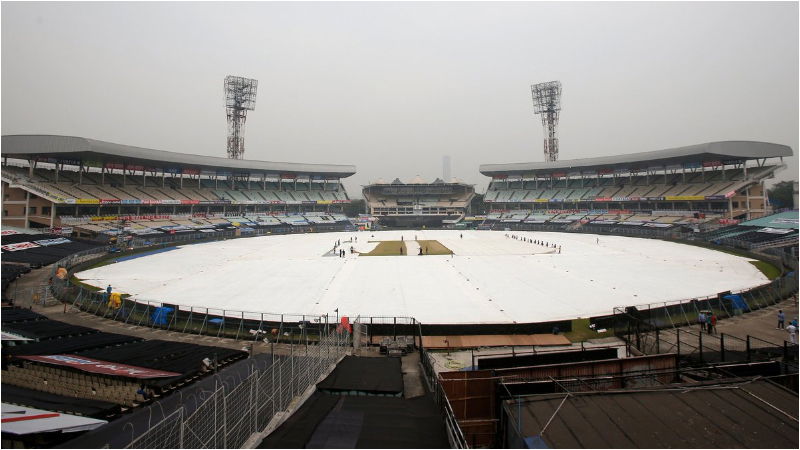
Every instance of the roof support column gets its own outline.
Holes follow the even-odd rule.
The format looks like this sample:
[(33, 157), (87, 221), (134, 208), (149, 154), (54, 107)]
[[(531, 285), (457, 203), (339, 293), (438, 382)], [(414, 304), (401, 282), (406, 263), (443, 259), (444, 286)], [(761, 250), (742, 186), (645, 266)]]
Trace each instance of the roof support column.
[(25, 206), (25, 210), (24, 217), (23, 228), (28, 228), (29, 224), (28, 219), (29, 221), (29, 210), (30, 196), (30, 192), (26, 191)]
[(54, 227), (56, 212), (56, 206), (55, 202), (51, 202), (50, 224), (50, 228)]

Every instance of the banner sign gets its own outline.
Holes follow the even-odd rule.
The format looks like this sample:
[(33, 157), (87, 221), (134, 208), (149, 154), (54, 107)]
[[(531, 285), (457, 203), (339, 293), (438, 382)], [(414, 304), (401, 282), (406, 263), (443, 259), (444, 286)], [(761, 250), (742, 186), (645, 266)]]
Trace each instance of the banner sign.
[(663, 198), (667, 201), (696, 201), (705, 200), (705, 196), (666, 196)]
[(602, 175), (613, 174), (613, 169), (598, 169), (597, 172), (597, 174)]
[(13, 251), (11, 252), (32, 248), (36, 248), (40, 245), (30, 242), (22, 242), (20, 243), (10, 244), (1, 246), (2, 250), (7, 251)]
[(491, 178), (493, 178), (493, 180), (505, 180), (507, 179), (507, 175), (495, 175)]
[(124, 169), (124, 164), (120, 163), (105, 163), (103, 167), (107, 169)]
[(743, 164), (744, 162), (745, 161), (740, 159), (736, 159), (734, 160), (724, 160), (721, 162), (725, 165), (734, 165)]
[(101, 199), (99, 200), (100, 204), (120, 204), (122, 200), (118, 199)]
[(289, 180), (293, 180), (297, 178), (296, 174), (283, 173), (279, 175), (281, 179)]
[(101, 202), (97, 199), (90, 199), (78, 198), (80, 199), (76, 199), (76, 203), (79, 204), (98, 204)]
[(689, 169), (694, 168), (698, 168), (702, 167), (702, 164), (699, 162), (688, 162), (683, 164), (683, 167)]
[(96, 160), (83, 160), (83, 166), (86, 167), (102, 168), (103, 166), (101, 162)]
[(792, 233), (794, 230), (790, 228), (783, 228), (779, 229), (767, 227), (757, 230), (757, 232), (775, 234), (785, 234)]
[(181, 173), (181, 169), (180, 168), (172, 167), (168, 167), (163, 169), (165, 173), (175, 174), (179, 174)]
[(139, 199), (122, 199), (121, 202), (121, 204), (141, 204), (141, 200)]
[(56, 245), (72, 242), (68, 239), (64, 238), (58, 238), (54, 239), (50, 239), (33, 241), (35, 243), (41, 246), (45, 246)]
[(768, 223), (773, 224), (786, 224), (793, 225), (797, 226), (799, 221), (797, 218), (775, 218)]
[(705, 196), (705, 199), (708, 200), (724, 200), (726, 197), (723, 195), (711, 195), (709, 196)]
[(138, 378), (140, 379), (173, 377), (181, 375), (180, 373), (163, 371), (118, 363), (92, 359), (75, 355), (62, 354), (58, 355), (20, 356), (20, 358), (38, 362), (70, 367), (87, 372), (109, 375)]
[(52, 227), (54, 228), (50, 228), (50, 233), (53, 234), (68, 235), (66, 236), (71, 235), (73, 231), (73, 227)]
[(705, 161), (702, 163), (703, 167), (717, 167), (722, 165), (722, 162), (717, 160), (718, 161)]
[(667, 228), (672, 226), (672, 224), (666, 223), (650, 222), (652, 223), (646, 223), (643, 225), (644, 227), (661, 228)]
[(200, 169), (194, 168), (184, 168), (182, 171), (183, 174), (194, 175), (199, 175), (200, 173)]
[(137, 172), (135, 171), (144, 172), (145, 169), (144, 166), (138, 165), (126, 165), (126, 168), (127, 170)]
[(596, 197), (594, 201), (601, 202), (608, 202), (613, 200), (609, 197)]
[(5, 236), (10, 235), (21, 234), (23, 234), (18, 231), (14, 230), (2, 230), (0, 233), (0, 235)]
[(59, 159), (58, 162), (62, 164), (75, 166), (79, 166), (81, 165), (81, 161), (80, 160), (72, 159)]
[(183, 204), (198, 204), (199, 202), (199, 200), (180, 200), (180, 203)]

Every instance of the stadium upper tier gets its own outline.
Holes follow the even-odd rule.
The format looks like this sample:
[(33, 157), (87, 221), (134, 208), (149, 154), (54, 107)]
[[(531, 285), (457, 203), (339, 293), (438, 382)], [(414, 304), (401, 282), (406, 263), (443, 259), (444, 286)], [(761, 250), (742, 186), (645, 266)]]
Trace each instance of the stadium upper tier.
[(662, 209), (687, 209), (723, 213), (730, 218), (753, 218), (770, 212), (763, 181), (773, 177), (774, 173), (785, 166), (782, 159), (793, 154), (788, 146), (757, 142), (732, 141), (711, 143), (679, 148), (617, 156), (569, 160), (546, 163), (489, 164), (481, 166), (480, 172), (493, 178), (483, 200), (501, 209), (528, 207), (532, 209), (572, 207), (590, 209), (598, 208), (647, 210)]
[(747, 185), (768, 177), (779, 167), (765, 166), (747, 169), (747, 173), (741, 169), (713, 170), (704, 172), (651, 175), (634, 175), (569, 179), (565, 177), (557, 180), (538, 180), (495, 178), (485, 196), (485, 201), (499, 203), (580, 202), (591, 202), (661, 200), (672, 201), (724, 200), (732, 196)]
[[(342, 203), (350, 201), (339, 180), (356, 172), (354, 166), (283, 163), (241, 160), (193, 155), (140, 148), (74, 137), (73, 136), (2, 136), (4, 164), (3, 179), (11, 187), (19, 187), (55, 204), (118, 204), (135, 205), (228, 204), (250, 205), (255, 204), (285, 204), (290, 205)], [(18, 160), (18, 166), (13, 166), (13, 160)]]
[(58, 171), (57, 176), (55, 169), (36, 168), (31, 175), (29, 168), (6, 165), (3, 169), (3, 179), (13, 187), (21, 187), (57, 204), (116, 204), (139, 205), (224, 204), (285, 204), (289, 205), (312, 204), (324, 204), (350, 202), (342, 185), (337, 181), (319, 182), (315, 180), (283, 182), (276, 181), (230, 180), (196, 178), (192, 179), (183, 179), (142, 175), (136, 176), (126, 176), (116, 173)]

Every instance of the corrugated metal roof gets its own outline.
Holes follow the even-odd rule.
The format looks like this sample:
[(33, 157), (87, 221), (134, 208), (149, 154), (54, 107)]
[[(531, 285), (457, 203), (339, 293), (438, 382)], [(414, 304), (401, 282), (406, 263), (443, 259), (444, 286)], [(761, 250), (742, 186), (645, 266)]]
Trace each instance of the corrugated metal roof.
[(50, 135), (3, 135), (2, 140), (2, 151), (4, 157), (26, 159), (35, 156), (50, 158), (91, 160), (114, 163), (123, 163), (161, 168), (168, 167), (190, 167), (208, 170), (216, 170), (220, 169), (234, 171), (282, 173), (302, 173), (328, 175), (343, 178), (353, 175), (356, 171), (355, 165), (337, 165), (276, 162), (249, 160), (235, 160), (227, 158), (188, 154), (130, 146), (79, 137)]
[(514, 399), (506, 401), (505, 410), (522, 432), (522, 437), (538, 436), (548, 448), (798, 448), (798, 398), (796, 393), (764, 381), (757, 381), (736, 384), (713, 386), (699, 386), (685, 385), (660, 389), (581, 393), (536, 395), (522, 398), (520, 406)]
[(553, 162), (537, 162), (498, 164), (484, 164), (480, 166), (480, 173), (489, 176), (500, 174), (527, 172), (547, 172), (555, 170), (564, 171), (579, 169), (635, 167), (639, 168), (666, 165), (717, 160), (742, 160), (762, 158), (787, 157), (793, 155), (792, 149), (785, 145), (752, 141), (721, 141), (661, 150), (620, 155), (557, 161)]

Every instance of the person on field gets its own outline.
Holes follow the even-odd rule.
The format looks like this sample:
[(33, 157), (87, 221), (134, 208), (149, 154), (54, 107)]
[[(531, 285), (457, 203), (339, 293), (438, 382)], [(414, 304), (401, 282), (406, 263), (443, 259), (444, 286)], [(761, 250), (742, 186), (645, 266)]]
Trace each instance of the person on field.
[(779, 310), (778, 314), (777, 315), (778, 325), (776, 329), (785, 329), (785, 315), (782, 310)]
[(701, 327), (701, 331), (706, 325), (706, 316), (704, 312), (700, 312), (698, 316), (698, 323)]
[(797, 344), (797, 327), (794, 323), (790, 323), (790, 325), (786, 327), (786, 331), (788, 332), (789, 336), (789, 342), (792, 344)]

